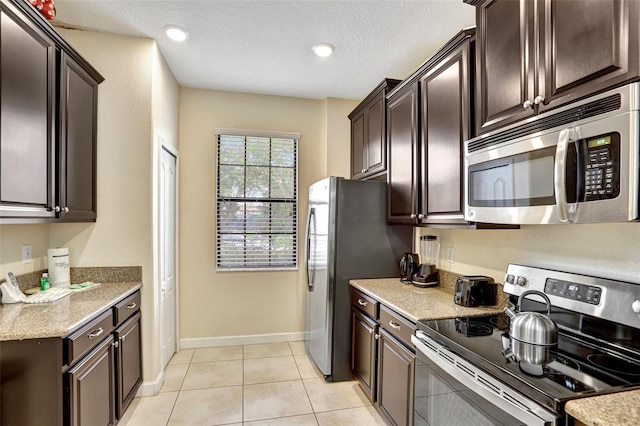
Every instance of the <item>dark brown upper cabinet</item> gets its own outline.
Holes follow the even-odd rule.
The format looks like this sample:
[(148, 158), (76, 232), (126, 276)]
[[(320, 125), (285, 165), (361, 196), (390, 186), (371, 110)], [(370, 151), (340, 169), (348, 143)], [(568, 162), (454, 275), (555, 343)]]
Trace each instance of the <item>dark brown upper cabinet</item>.
[(60, 208), (60, 217), (66, 221), (96, 221), (96, 152), (98, 83), (83, 67), (62, 51), (61, 62), (60, 99), (60, 137), (58, 157), (60, 167), (57, 204)]
[(0, 119), (2, 123), (0, 134), (0, 223), (27, 223), (96, 220), (96, 180), (97, 86), (105, 79), (61, 37), (36, 9), (23, 0), (0, 0)]
[(388, 134), (389, 152), (388, 193), (388, 221), (433, 226), (446, 226), (469, 225), (463, 217), (463, 142), (473, 136), (472, 111), (473, 56), (475, 37), (475, 29), (466, 29), (456, 35), (414, 73), (399, 85), (388, 97)]
[(366, 179), (380, 177), (387, 171), (386, 100), (387, 93), (395, 87), (400, 81), (391, 79), (385, 79), (359, 104), (349, 116), (351, 123), (351, 179)]
[(419, 86), (417, 80), (411, 80), (408, 85), (403, 83), (400, 89), (391, 93), (388, 98), (387, 115), (388, 168), (387, 179), (387, 217), (388, 221), (398, 223), (416, 223), (417, 214), (419, 203), (420, 180), (419, 167), (420, 150), (419, 141)]
[(640, 2), (633, 0), (484, 0), (476, 3), (477, 42), (476, 129), (478, 134), (488, 132), (536, 114), (640, 78), (640, 34), (639, 30)]
[(438, 64), (429, 69), (420, 79), (421, 135), (421, 180), (422, 184), (421, 207), (418, 215), (419, 223), (431, 225), (445, 224), (450, 225), (457, 224), (468, 225), (464, 218), (464, 168), (464, 141), (472, 136), (472, 102), (471, 91), (473, 74), (472, 57), (475, 39), (473, 31), (468, 30), (448, 44)]

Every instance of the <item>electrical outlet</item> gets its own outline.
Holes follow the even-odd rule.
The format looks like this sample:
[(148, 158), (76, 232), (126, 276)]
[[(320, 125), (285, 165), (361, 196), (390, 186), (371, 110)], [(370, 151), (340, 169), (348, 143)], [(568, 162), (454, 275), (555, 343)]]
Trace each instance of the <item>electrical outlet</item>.
[(23, 264), (27, 264), (32, 262), (32, 246), (29, 244), (25, 245), (22, 245), (22, 262)]
[(447, 251), (447, 262), (451, 264), (454, 263), (454, 250), (451, 246)]

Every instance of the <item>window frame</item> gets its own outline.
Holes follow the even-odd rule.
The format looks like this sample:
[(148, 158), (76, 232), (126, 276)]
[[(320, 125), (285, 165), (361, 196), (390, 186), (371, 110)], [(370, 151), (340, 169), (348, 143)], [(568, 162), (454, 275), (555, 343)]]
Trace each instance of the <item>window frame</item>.
[[(215, 154), (215, 264), (216, 272), (247, 272), (258, 271), (262, 272), (275, 271), (297, 271), (299, 267), (300, 240), (299, 235), (299, 197), (300, 193), (299, 188), (299, 165), (300, 133), (269, 131), (263, 131), (236, 129), (219, 128), (215, 128), (215, 141), (216, 145)], [(224, 201), (224, 197), (219, 197), (219, 173), (220, 161), (219, 157), (220, 141), (220, 136), (231, 136), (244, 137), (246, 144), (246, 139), (251, 137), (275, 139), (290, 139), (294, 140), (295, 146), (294, 170), (295, 200), (293, 204), (295, 211), (295, 217), (292, 223), (294, 230), (293, 234), (294, 238), (293, 250), (294, 252), (294, 266), (247, 266), (225, 267), (220, 267), (220, 246), (219, 217), (220, 203)], [(247, 197), (247, 202), (252, 202), (252, 197)], [(282, 197), (273, 197), (275, 201)], [(246, 232), (238, 235), (250, 235)], [(247, 168), (246, 157), (244, 167)], [(273, 166), (269, 165), (269, 171)], [(246, 198), (244, 197), (232, 197), (235, 198)], [(246, 225), (246, 216), (244, 222)]]

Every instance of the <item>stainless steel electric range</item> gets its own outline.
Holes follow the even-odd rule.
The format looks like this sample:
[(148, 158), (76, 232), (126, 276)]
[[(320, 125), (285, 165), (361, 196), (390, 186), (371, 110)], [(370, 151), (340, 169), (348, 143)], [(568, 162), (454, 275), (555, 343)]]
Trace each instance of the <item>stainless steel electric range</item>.
[[(434, 426), (479, 425), (564, 425), (569, 423), (563, 407), (568, 400), (625, 390), (640, 388), (640, 284), (618, 281), (512, 264), (507, 268), (503, 290), (510, 295), (509, 303), (513, 306), (524, 291), (537, 290), (545, 293), (552, 305), (549, 316), (558, 325), (558, 343), (549, 347), (550, 355), (543, 364), (535, 364), (514, 358), (510, 352), (509, 317), (505, 314), (448, 319), (419, 321), (412, 341), (416, 347), (414, 424)], [(547, 306), (533, 298), (524, 300), (522, 311), (547, 312)]]

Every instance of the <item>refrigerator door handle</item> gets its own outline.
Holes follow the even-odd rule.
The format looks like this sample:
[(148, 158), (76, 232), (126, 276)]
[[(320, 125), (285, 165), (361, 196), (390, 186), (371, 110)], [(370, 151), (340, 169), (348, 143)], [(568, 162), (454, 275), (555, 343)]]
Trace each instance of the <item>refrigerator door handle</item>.
[(315, 207), (310, 207), (308, 213), (306, 231), (306, 266), (307, 284), (310, 292), (313, 290), (313, 281), (311, 278), (310, 266), (311, 258), (310, 254), (311, 244), (311, 232), (312, 220), (315, 216)]

